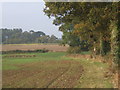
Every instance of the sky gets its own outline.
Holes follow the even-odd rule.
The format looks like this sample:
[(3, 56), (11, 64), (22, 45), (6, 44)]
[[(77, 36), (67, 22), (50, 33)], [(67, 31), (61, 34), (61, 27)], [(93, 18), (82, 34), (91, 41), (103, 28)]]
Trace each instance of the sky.
[(8, 29), (17, 28), (22, 28), (24, 32), (25, 31), (29, 31), (31, 30), (38, 31), (42, 31), (48, 35), (52, 35), (52, 34), (58, 37), (59, 38), (63, 37), (62, 36), (62, 31), (61, 33), (58, 29), (58, 26), (56, 26), (52, 24), (53, 20), (53, 18), (49, 19), (45, 14), (43, 11), (44, 6), (45, 8), (44, 2), (5, 2), (3, 3), (2, 4), (2, 27), (0, 28), (10, 28)]

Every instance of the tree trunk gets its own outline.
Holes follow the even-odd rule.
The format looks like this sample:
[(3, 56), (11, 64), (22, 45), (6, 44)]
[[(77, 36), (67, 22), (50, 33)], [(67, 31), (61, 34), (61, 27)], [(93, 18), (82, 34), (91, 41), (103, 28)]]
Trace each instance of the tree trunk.
[(103, 35), (100, 31), (100, 55), (103, 56), (106, 54), (105, 51), (105, 43), (103, 39)]

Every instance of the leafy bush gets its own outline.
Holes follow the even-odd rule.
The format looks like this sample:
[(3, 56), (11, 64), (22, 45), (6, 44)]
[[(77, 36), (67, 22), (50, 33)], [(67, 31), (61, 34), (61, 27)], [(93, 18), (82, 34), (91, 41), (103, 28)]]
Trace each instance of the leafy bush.
[(68, 53), (72, 54), (76, 54), (81, 52), (81, 48), (77, 46), (73, 47), (69, 47), (67, 51)]
[(43, 49), (40, 49), (36, 50), (28, 50), (26, 51), (22, 50), (18, 50), (6, 51), (2, 51), (2, 54), (6, 54), (11, 53), (9, 54), (16, 53), (33, 53), (31, 52), (44, 53), (49, 51), (50, 50)]

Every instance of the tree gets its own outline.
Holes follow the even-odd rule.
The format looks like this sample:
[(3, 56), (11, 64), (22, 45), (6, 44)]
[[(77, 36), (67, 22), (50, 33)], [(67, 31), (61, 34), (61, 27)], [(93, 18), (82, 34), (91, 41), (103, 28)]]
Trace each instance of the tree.
[(58, 38), (56, 36), (52, 35), (51, 36), (49, 39), (49, 43), (56, 43), (56, 41)]
[(59, 28), (59, 30), (63, 32), (63, 42), (64, 44), (68, 44), (70, 47), (77, 46), (80, 48), (80, 40), (79, 36), (77, 36), (73, 33), (74, 29), (74, 25), (83, 20), (88, 19), (83, 17), (85, 13), (86, 15), (87, 13), (87, 11), (82, 14), (80, 13), (83, 13), (84, 10), (82, 8), (82, 4), (80, 3), (69, 2), (67, 3), (63, 2), (57, 3), (59, 2), (46, 2), (45, 6), (46, 4), (46, 6), (44, 10), (45, 14), (49, 17), (55, 17), (54, 22), (53, 20), (53, 24), (61, 26)]
[[(117, 13), (115, 8), (119, 5), (116, 5), (119, 3), (105, 2), (100, 3), (96, 2), (81, 2), (77, 3), (73, 2), (66, 2), (68, 3), (62, 2), (61, 3), (55, 2), (46, 2), (46, 6), (44, 10), (45, 14), (49, 17), (55, 17), (53, 24), (61, 26), (59, 28), (59, 30), (63, 32), (63, 39), (66, 38), (67, 38), (73, 35), (77, 35), (78, 36), (82, 39), (86, 40), (86, 38), (89, 40), (87, 40), (92, 47), (93, 45), (93, 51), (97, 49), (95, 48), (98, 48), (98, 50), (101, 56), (107, 55), (106, 54), (109, 50), (110, 52), (110, 42), (111, 44), (112, 52), (119, 52), (119, 46), (120, 48), (119, 41), (120, 43), (118, 36), (119, 38), (119, 28), (117, 22), (117, 20), (114, 20), (113, 17), (116, 17)], [(72, 29), (72, 31), (70, 31), (70, 24), (74, 25), (75, 29)], [(111, 31), (109, 27), (112, 25), (112, 22), (115, 27), (114, 26), (114, 31), (112, 27), (112, 32)], [(119, 57), (120, 56), (118, 53), (113, 55), (118, 55), (115, 57)], [(110, 34), (113, 32), (116, 32), (116, 34)], [(113, 48), (113, 44), (117, 49)], [(72, 33), (76, 33), (74, 34), (70, 34), (70, 32)], [(116, 40), (115, 37), (113, 40), (113, 37), (116, 36)], [(69, 41), (65, 40), (65, 43)], [(110, 39), (111, 36), (112, 39)], [(116, 26), (116, 30), (115, 28)], [(113, 13), (114, 12), (116, 13)], [(87, 38), (88, 37), (90, 38)], [(116, 41), (113, 41), (114, 40)]]

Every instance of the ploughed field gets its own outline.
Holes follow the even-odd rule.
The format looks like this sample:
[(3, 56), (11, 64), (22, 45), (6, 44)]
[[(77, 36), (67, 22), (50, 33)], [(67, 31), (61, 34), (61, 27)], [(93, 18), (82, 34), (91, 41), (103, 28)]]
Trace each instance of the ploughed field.
[(62, 46), (58, 44), (4, 44), (6, 45), (2, 45), (2, 51), (6, 51), (15, 50), (35, 50), (42, 49), (46, 49), (50, 51), (57, 52), (65, 52), (67, 50), (68, 46), (66, 45), (67, 46)]
[[(61, 88), (71, 88), (75, 86), (78, 82), (78, 81), (82, 74), (83, 70), (83, 68), (79, 61), (68, 60), (68, 58), (64, 58), (64, 56), (62, 56), (66, 53), (57, 52), (57, 54), (55, 53), (50, 52), (48, 53), (38, 53), (27, 54), (25, 55), (29, 57), (21, 57), (22, 56), (24, 55), (20, 54), (18, 55), (14, 54), (7, 54), (3, 55), (3, 88), (24, 88)], [(30, 57), (28, 56), (33, 56), (33, 54), (36, 56), (34, 57)], [(18, 56), (20, 55), (20, 57), (19, 58)], [(13, 57), (10, 57), (11, 56)]]
[(108, 76), (107, 78), (104, 76), (107, 70), (108, 66), (107, 64), (96, 61), (94, 62), (91, 60), (86, 59), (85, 57), (77, 56), (77, 57), (73, 55), (68, 55), (64, 52), (49, 52), (45, 53), (33, 53), (5, 54), (2, 55), (3, 59), (2, 60), (2, 76), (2, 87), (5, 88), (112, 88), (113, 86), (111, 79)]

